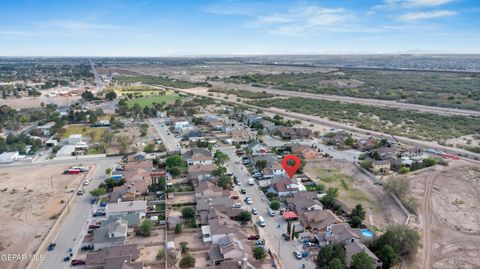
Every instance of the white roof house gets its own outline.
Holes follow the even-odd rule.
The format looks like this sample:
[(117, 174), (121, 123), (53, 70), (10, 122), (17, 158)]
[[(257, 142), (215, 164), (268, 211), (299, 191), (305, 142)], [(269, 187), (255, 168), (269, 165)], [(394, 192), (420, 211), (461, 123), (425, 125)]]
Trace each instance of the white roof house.
[(14, 161), (19, 158), (19, 152), (17, 151), (15, 152), (4, 152), (1, 154), (0, 155), (0, 163), (10, 163)]
[(68, 140), (68, 144), (73, 145), (74, 145), (82, 141), (82, 135), (80, 134), (73, 134), (69, 136)]
[(141, 217), (144, 217), (146, 214), (147, 205), (147, 201), (141, 201), (139, 200), (137, 201), (120, 202), (116, 203), (110, 203), (107, 205), (106, 212), (107, 216), (116, 215), (124, 215), (130, 213), (139, 213)]

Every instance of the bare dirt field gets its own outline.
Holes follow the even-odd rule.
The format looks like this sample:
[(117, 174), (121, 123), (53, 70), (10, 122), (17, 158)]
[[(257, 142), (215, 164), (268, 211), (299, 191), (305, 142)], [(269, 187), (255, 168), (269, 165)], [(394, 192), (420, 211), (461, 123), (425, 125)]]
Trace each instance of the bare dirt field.
[(353, 165), (349, 162), (334, 161), (328, 160), (322, 160), (312, 163), (307, 163), (304, 169), (305, 173), (328, 187), (339, 188), (339, 195), (338, 200), (347, 208), (352, 209), (356, 204), (360, 203), (367, 210), (367, 215), (365, 223), (378, 231), (382, 230), (388, 225), (393, 224), (404, 223), (406, 219), (405, 215), (401, 211), (392, 198), (384, 191), (382, 186), (375, 185)]
[(423, 240), (423, 249), (420, 254), (418, 268), (480, 268), (480, 166), (475, 166), (463, 161), (451, 162), (448, 167), (437, 166), (430, 170), (410, 175), (412, 194), (418, 200), (421, 207), (419, 216), (416, 224), (422, 232)]
[(56, 104), (59, 106), (63, 106), (71, 104), (79, 100), (80, 98), (79, 96), (71, 97), (51, 97), (41, 96), (39, 97), (26, 97), (14, 99), (5, 99), (7, 100), (1, 99), (0, 101), (0, 105), (7, 105), (13, 108), (23, 109), (26, 108), (34, 108), (41, 107), (41, 103), (48, 104)]
[[(67, 196), (76, 195), (72, 192), (80, 183), (85, 174), (75, 175), (63, 175), (62, 171), (68, 167), (64, 165), (49, 165), (45, 166), (37, 166), (29, 168), (0, 168), (0, 203), (2, 206), (0, 210), (2, 217), (0, 220), (0, 255), (7, 254), (32, 254), (38, 246), (61, 211), (65, 204), (60, 201), (67, 201)], [(0, 259), (0, 268), (23, 268), (27, 262), (2, 262)]]

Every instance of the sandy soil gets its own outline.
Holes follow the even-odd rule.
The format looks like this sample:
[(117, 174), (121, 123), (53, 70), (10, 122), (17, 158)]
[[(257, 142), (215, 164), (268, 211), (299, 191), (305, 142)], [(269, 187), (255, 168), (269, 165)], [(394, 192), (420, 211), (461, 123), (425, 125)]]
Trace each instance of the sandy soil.
[[(41, 167), (37, 166), (30, 168), (2, 168), (0, 171), (0, 203), (2, 206), (0, 210), (2, 217), (0, 220), (0, 255), (5, 254), (32, 254), (55, 221), (55, 216), (60, 213), (65, 204), (60, 202), (75, 194), (67, 192), (76, 188), (84, 175), (63, 175), (62, 171), (68, 167), (64, 165), (50, 165)], [(2, 262), (0, 259), (0, 268), (21, 268), (25, 266), (27, 262)], [(53, 191), (50, 183), (53, 182)]]
[(318, 182), (324, 184), (328, 187), (339, 188), (339, 201), (347, 208), (352, 208), (359, 203), (366, 209), (367, 213), (365, 223), (373, 228), (379, 228), (380, 231), (390, 224), (405, 223), (406, 218), (390, 196), (386, 194), (381, 186), (375, 185), (353, 165), (348, 162), (331, 161), (323, 159), (318, 162), (307, 164), (304, 169), (305, 173), (314, 178), (324, 178), (328, 177), (336, 180), (318, 180)]
[(418, 268), (480, 268), (480, 167), (461, 161), (451, 162), (449, 167), (436, 166), (434, 169), (410, 175), (412, 195), (420, 201), (421, 209), (416, 225), (422, 230), (422, 241), (423, 249), (419, 255)]
[(18, 109), (27, 108), (33, 108), (40, 107), (42, 102), (45, 104), (56, 104), (59, 106), (63, 106), (71, 104), (78, 101), (80, 98), (79, 96), (73, 97), (51, 97), (42, 96), (38, 97), (26, 97), (14, 99), (6, 99), (8, 100), (0, 99), (0, 105), (7, 105), (13, 108), (20, 108)]

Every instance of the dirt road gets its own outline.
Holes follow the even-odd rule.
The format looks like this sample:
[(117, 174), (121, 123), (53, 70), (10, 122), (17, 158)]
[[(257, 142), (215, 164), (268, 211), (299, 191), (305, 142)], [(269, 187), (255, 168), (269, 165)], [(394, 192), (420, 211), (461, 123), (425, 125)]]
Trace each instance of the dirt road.
[(434, 172), (429, 175), (426, 182), (425, 186), (425, 190), (422, 208), (423, 222), (423, 257), (422, 268), (431, 268), (430, 264), (431, 250), (432, 241), (431, 238), (431, 230), (430, 226), (432, 217), (432, 199), (431, 194), (434, 181), (438, 174), (438, 172)]

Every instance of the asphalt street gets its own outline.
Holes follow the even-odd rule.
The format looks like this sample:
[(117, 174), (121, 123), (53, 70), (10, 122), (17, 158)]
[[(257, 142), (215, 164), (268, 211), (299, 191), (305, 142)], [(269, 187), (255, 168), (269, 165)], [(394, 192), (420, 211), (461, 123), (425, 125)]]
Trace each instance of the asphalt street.
[[(45, 269), (70, 268), (70, 262), (63, 262), (63, 258), (68, 255), (67, 251), (70, 247), (74, 250), (74, 254), (79, 249), (82, 238), (86, 231), (88, 226), (88, 221), (92, 215), (94, 206), (89, 203), (94, 197), (88, 192), (94, 189), (105, 179), (105, 170), (108, 168), (113, 167), (114, 163), (120, 160), (120, 156), (115, 158), (104, 158), (96, 161), (96, 170), (89, 176), (90, 184), (87, 186), (82, 186), (86, 193), (86, 194), (76, 197), (77, 201), (69, 208), (68, 207), (69, 213), (54, 238), (53, 242), (56, 243), (56, 248), (52, 251), (44, 253), (45, 259), (38, 268)], [(68, 199), (72, 195), (77, 195), (74, 193), (69, 193)]]
[[(245, 208), (250, 211), (253, 206), (257, 209), (258, 215), (252, 215), (252, 219), (256, 222), (258, 220), (258, 216), (263, 216), (266, 222), (266, 227), (259, 228), (261, 237), (266, 241), (267, 247), (278, 254), (284, 268), (293, 269), (298, 268), (302, 268), (302, 264), (305, 264), (305, 268), (315, 268), (314, 262), (306, 259), (298, 260), (294, 257), (293, 251), (302, 249), (302, 243), (293, 240), (288, 242), (283, 239), (282, 234), (287, 232), (286, 222), (281, 215), (277, 213), (275, 217), (269, 216), (268, 211), (269, 205), (266, 197), (256, 184), (253, 186), (249, 186), (247, 181), (250, 176), (246, 168), (241, 163), (240, 158), (236, 156), (234, 147), (221, 147), (220, 150), (229, 156), (229, 161), (225, 164), (233, 174), (235, 176), (240, 180), (242, 186), (236, 186), (240, 194), (240, 187), (245, 187), (247, 193), (241, 196), (243, 202), (245, 197), (250, 196), (253, 202), (252, 205), (244, 205)], [(280, 228), (277, 227), (280, 223)]]
[(152, 118), (149, 120), (159, 134), (168, 152), (169, 151), (180, 150), (181, 148), (179, 141), (168, 129), (168, 125), (165, 125), (164, 119), (160, 118)]

